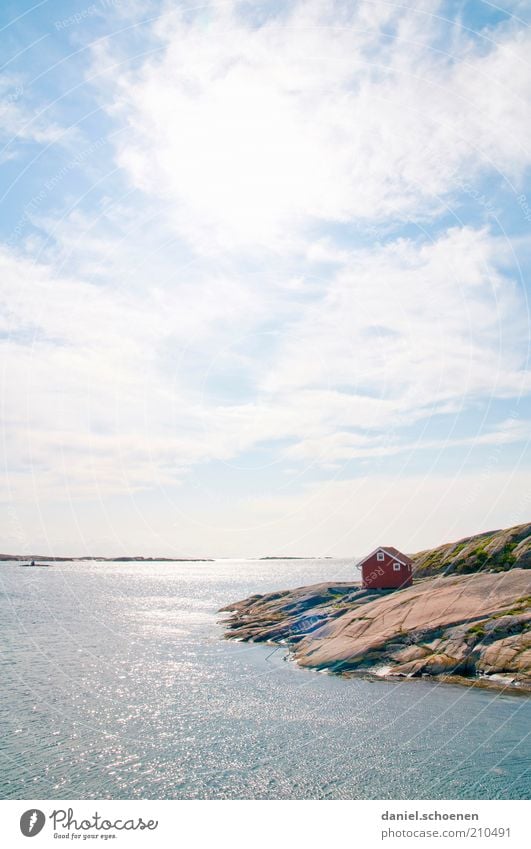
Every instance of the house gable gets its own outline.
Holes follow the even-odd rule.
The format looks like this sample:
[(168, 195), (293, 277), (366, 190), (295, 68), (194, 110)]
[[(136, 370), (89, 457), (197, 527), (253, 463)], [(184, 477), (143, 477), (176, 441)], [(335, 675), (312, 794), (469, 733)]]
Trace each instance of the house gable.
[(403, 566), (411, 565), (412, 563), (411, 559), (406, 556), (393, 547), (383, 546), (379, 546), (357, 564), (360, 567), (374, 556), (381, 552), (388, 555), (388, 557), (399, 562)]

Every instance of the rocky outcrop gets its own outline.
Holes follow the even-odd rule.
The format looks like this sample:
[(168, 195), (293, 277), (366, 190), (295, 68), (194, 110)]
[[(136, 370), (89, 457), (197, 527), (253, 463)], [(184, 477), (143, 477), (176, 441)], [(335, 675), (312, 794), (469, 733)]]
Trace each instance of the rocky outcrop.
[(492, 531), (469, 537), (412, 555), (416, 577), (421, 577), (439, 574), (467, 574), (483, 571), (503, 572), (515, 568), (531, 569), (531, 522), (502, 530)]
[(250, 598), (228, 606), (227, 637), (244, 640), (277, 642), (285, 645), (300, 666), (349, 675), (362, 673), (390, 677), (436, 676), (445, 680), (472, 679), (498, 686), (510, 686), (523, 690), (531, 689), (531, 573), (524, 569), (513, 568), (509, 571), (438, 577), (419, 581), (408, 588), (397, 591), (368, 591), (355, 584), (327, 583)]

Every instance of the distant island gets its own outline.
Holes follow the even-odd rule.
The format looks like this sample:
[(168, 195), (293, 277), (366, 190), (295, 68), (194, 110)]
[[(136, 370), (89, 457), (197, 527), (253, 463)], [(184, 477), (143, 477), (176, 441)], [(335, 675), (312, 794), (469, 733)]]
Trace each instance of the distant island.
[(531, 692), (531, 522), (507, 529), (477, 535), (412, 555), (414, 580), (411, 586), (398, 590), (366, 589), (356, 582), (330, 582), (254, 596), (225, 606), (221, 612), (230, 614), (225, 623), (227, 639), (276, 643), (286, 647), (290, 658), (302, 666), (348, 676), (362, 675), (387, 679), (429, 677), (441, 680)]
[(283, 561), (288, 560), (318, 560), (335, 559), (330, 556), (317, 557), (305, 556), (264, 556), (258, 559), (264, 561), (279, 560)]
[[(84, 561), (107, 562), (216, 562), (215, 558), (180, 557), (126, 556), (107, 557), (103, 556), (51, 556), (27, 554), (26, 555), (14, 554), (0, 554), (0, 562), (5, 561), (16, 561), (55, 562)], [(264, 561), (279, 560), (283, 561), (288, 560), (318, 560), (335, 559), (329, 556), (321, 557), (272, 556), (265, 556), (258, 559)]]
[(55, 556), (33, 555), (29, 554), (23, 555), (16, 555), (0, 554), (0, 561), (15, 561), (56, 562), (83, 561), (108, 562), (214, 562), (213, 558), (183, 558), (130, 556), (102, 557), (100, 556)]

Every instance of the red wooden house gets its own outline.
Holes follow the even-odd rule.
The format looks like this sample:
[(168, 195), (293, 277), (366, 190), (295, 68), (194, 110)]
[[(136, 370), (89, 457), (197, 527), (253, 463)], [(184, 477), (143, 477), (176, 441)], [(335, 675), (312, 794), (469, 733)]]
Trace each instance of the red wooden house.
[(358, 564), (362, 573), (362, 586), (367, 589), (395, 589), (410, 586), (412, 582), (412, 560), (392, 546), (382, 546), (376, 549)]

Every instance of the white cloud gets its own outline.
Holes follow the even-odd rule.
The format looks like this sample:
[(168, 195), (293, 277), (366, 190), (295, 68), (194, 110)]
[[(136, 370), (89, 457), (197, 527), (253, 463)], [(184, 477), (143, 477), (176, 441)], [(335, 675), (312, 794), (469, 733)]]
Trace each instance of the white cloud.
[[(1, 257), (4, 351), (3, 394), (11, 400), (6, 428), (10, 469), (20, 481), (34, 470), (48, 493), (60, 494), (61, 486), (78, 493), (158, 487), (178, 482), (188, 467), (213, 459), (238, 464), (238, 456), (266, 443), (278, 443), (276, 462), (293, 459), (325, 466), (340, 461), (414, 451), (416, 446), (400, 435), (403, 428), (446, 412), (449, 430), (458, 411), (469, 409), (479, 400), (514, 397), (530, 387), (523, 366), (528, 328), (516, 288), (496, 267), (502, 246), (485, 231), (453, 229), (432, 243), (416, 243), (402, 239), (376, 250), (350, 251), (335, 265), (323, 291), (305, 304), (290, 281), (272, 297), (253, 279), (204, 275), (158, 278), (154, 286), (125, 285), (94, 285), (60, 271), (54, 264), (35, 263), (4, 251)], [(265, 316), (278, 319), (283, 310), (289, 319), (271, 334), (260, 329)], [(506, 432), (510, 442), (525, 439), (522, 429)], [(490, 443), (489, 430), (477, 436)], [(445, 440), (425, 444), (438, 449)], [(97, 252), (96, 236), (88, 251)], [(109, 244), (101, 245), (103, 259)]]
[[(504, 28), (474, 41), (436, 16), (440, 5), (431, 1), (412, 8), (381, 6), (365, 2), (349, 6), (304, 0), (258, 27), (242, 18), (239, 5), (211, 9), (207, 15), (164, 15), (155, 30), (161, 49), (133, 72), (113, 73), (105, 81), (106, 105), (128, 130), (120, 135), (118, 161), (139, 188), (164, 200), (176, 230), (203, 251), (261, 246), (276, 249), (293, 248), (305, 227), (317, 222), (419, 218), (437, 209), (462, 180), (489, 167), (516, 180), (530, 162), (531, 112), (526, 94), (529, 84), (530, 32)], [(443, 32), (452, 52), (444, 53), (440, 45)]]
[(63, 129), (46, 115), (41, 115), (39, 110), (34, 111), (30, 98), (31, 86), (22, 76), (4, 73), (0, 77), (0, 139), (2, 143), (0, 147), (0, 162), (17, 157), (16, 141), (32, 141), (41, 144), (52, 143), (59, 140), (64, 133)]
[[(417, 456), (419, 445), (433, 458), (444, 448), (525, 443), (527, 422), (522, 418), (503, 424), (506, 408), (487, 415), (490, 403), (530, 392), (524, 362), (529, 341), (528, 320), (508, 242), (479, 226), (430, 227), (439, 211), (475, 176), (500, 172), (517, 182), (529, 163), (528, 32), (508, 23), (475, 38), (439, 18), (436, 0), (413, 4), (335, 3), (306, 0), (263, 15), (263, 9), (232, 2), (186, 13), (174, 9), (141, 31), (152, 47), (133, 69), (115, 47), (95, 47), (101, 75), (100, 103), (115, 122), (116, 157), (125, 180), (120, 198), (114, 180), (91, 187), (110, 194), (89, 212), (85, 196), (60, 220), (44, 202), (31, 217), (38, 234), (19, 251), (0, 251), (0, 346), (4, 364), (1, 386), (6, 414), (3, 429), (7, 492), (16, 500), (44, 503), (157, 493), (154, 528), (173, 527), (165, 499), (187, 477), (186, 495), (195, 487), (194, 471), (209, 461), (228, 464), (234, 473), (234, 494), (222, 493), (204, 528), (212, 535), (208, 554), (267, 548), (269, 530), (253, 539), (252, 520), (273, 527), (279, 544), (323, 553), (326, 540), (352, 531), (352, 498), (377, 513), (352, 547), (357, 552), (382, 525), (392, 530), (396, 481), (332, 483), (286, 496), (240, 501), (238, 464), (279, 464), (279, 488), (290, 485), (307, 465), (331, 472), (347, 460)], [(406, 517), (409, 529), (427, 491), (430, 510), (444, 494), (445, 482), (423, 486), (409, 478), (418, 496)], [(198, 552), (197, 532), (202, 518), (190, 508), (178, 528), (190, 551)], [(426, 226), (423, 236), (396, 239), (389, 232), (410, 217)], [(54, 204), (70, 190), (69, 167), (54, 187)], [(436, 435), (412, 436), (435, 415), (442, 421)], [(358, 236), (373, 228), (377, 242), (362, 249)], [(470, 414), (463, 431), (452, 432), (463, 410)], [(478, 511), (463, 532), (485, 525)], [(8, 103), (7, 123), (22, 118)], [(102, 162), (102, 173), (112, 173), (116, 163)], [(442, 539), (454, 532), (437, 524)], [(228, 526), (242, 530), (232, 539)]]
[(451, 230), (435, 241), (419, 245), (404, 239), (373, 250), (353, 251), (330, 282), (325, 297), (310, 305), (291, 326), (262, 385), (263, 391), (286, 398), (295, 394), (309, 429), (317, 419), (322, 427), (312, 438), (330, 436), (346, 426), (381, 430), (396, 429), (437, 412), (447, 402), (466, 408), (478, 398), (514, 397), (529, 392), (529, 379), (524, 367), (529, 335), (525, 306), (512, 282), (497, 269), (503, 254), (503, 243), (484, 232), (467, 229)]
[[(200, 349), (206, 338), (216, 346), (216, 325), (230, 327), (236, 316), (251, 315), (249, 300), (232, 279), (199, 280), (195, 286), (185, 280), (180, 287), (166, 290), (162, 279), (154, 289), (93, 284), (66, 274), (54, 264), (36, 263), (5, 250), (0, 253), (1, 280), (0, 293), (0, 346), (3, 364), (1, 391), (6, 411), (3, 430), (6, 466), (12, 491), (23, 492), (34, 475), (44, 497), (62, 497), (67, 491), (78, 496), (112, 491), (121, 492), (173, 483), (192, 462), (204, 461), (217, 452), (206, 443), (202, 424), (201, 393), (174, 364), (186, 358), (186, 347)], [(218, 297), (208, 297), (212, 288)]]
[[(309, 350), (313, 343), (320, 355), (305, 373), (306, 386), (324, 381), (335, 386), (345, 383), (359, 387), (363, 391), (385, 387), (392, 397), (409, 385), (412, 398), (455, 396), (463, 391), (488, 392), (495, 384), (493, 372), (498, 372), (500, 389), (505, 385), (509, 392), (515, 391), (524, 375), (517, 370), (518, 346), (525, 348), (527, 329), (525, 315), (520, 317), (520, 302), (516, 287), (498, 268), (504, 252), (504, 242), (482, 231), (464, 228), (450, 230), (431, 242), (418, 243), (408, 240), (399, 240), (377, 248), (352, 252), (329, 287), (324, 302), (313, 306), (294, 329), (294, 338), (305, 338)], [(288, 384), (290, 368), (284, 367), (282, 379)], [(303, 373), (303, 364), (294, 360), (293, 369)], [(325, 348), (314, 343), (321, 339), (328, 340)], [(295, 372), (292, 380), (300, 383)]]
[(527, 420), (509, 420), (500, 424), (499, 429), (476, 433), (467, 437), (456, 437), (449, 435), (443, 439), (427, 439), (421, 436), (414, 442), (400, 439), (399, 433), (365, 434), (337, 431), (316, 439), (306, 439), (292, 447), (286, 453), (288, 457), (313, 461), (317, 458), (321, 464), (328, 464), (337, 469), (342, 461), (353, 459), (383, 458), (399, 454), (418, 456), (420, 452), (442, 452), (455, 448), (481, 446), (502, 446), (514, 443), (528, 443), (531, 430), (531, 422)]

